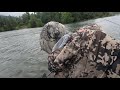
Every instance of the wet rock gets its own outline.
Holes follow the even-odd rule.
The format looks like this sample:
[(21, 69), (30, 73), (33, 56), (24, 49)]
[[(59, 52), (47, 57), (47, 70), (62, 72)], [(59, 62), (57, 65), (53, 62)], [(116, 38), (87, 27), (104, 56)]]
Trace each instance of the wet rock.
[(41, 77), (42, 78), (47, 78), (47, 76), (45, 72)]

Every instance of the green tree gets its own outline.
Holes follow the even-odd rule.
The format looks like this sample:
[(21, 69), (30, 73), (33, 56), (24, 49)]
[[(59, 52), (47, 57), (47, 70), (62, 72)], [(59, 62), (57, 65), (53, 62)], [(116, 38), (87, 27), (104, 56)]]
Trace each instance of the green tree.
[(37, 27), (39, 27), (43, 26), (43, 24), (41, 20), (42, 19), (37, 19), (36, 22)]
[(22, 15), (22, 21), (24, 24), (28, 24), (29, 20), (30, 20), (30, 16), (29, 12), (26, 12), (26, 13)]
[(71, 13), (69, 12), (61, 12), (61, 22), (64, 23), (69, 23), (73, 22), (74, 18), (73, 18)]
[(29, 24), (28, 26), (31, 28), (33, 28), (37, 26), (36, 23), (36, 18), (33, 13), (30, 17)]

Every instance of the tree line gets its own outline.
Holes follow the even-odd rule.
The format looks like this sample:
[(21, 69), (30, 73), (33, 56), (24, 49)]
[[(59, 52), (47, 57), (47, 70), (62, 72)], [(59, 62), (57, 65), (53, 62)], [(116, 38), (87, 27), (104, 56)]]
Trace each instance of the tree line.
[(30, 28), (41, 27), (45, 24), (50, 21), (55, 21), (65, 24), (71, 23), (78, 22), (85, 20), (99, 18), (99, 17), (103, 17), (113, 15), (113, 12), (112, 14), (109, 12), (35, 12), (31, 14), (28, 12), (25, 13), (21, 16), (17, 17), (11, 16), (0, 16), (0, 31), (4, 31), (15, 30), (25, 28)]

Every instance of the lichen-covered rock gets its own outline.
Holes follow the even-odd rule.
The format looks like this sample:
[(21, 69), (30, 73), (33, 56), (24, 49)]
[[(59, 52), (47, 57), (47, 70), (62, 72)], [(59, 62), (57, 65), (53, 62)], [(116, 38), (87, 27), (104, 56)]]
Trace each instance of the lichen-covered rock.
[(68, 33), (68, 32), (64, 25), (58, 22), (52, 21), (50, 22), (49, 22), (46, 24), (44, 26), (41, 32), (40, 37), (40, 42), (41, 50), (43, 50), (47, 52), (47, 53), (51, 53), (53, 47), (61, 37), (67, 33)]
[(84, 27), (72, 34), (71, 38), (63, 49), (59, 50), (55, 50), (57, 51), (51, 53), (48, 58), (48, 69), (53, 73), (55, 73), (55, 78), (111, 78), (120, 77), (120, 41), (118, 41), (108, 35), (100, 30), (99, 26), (95, 25), (91, 25), (93, 26), (88, 26)]

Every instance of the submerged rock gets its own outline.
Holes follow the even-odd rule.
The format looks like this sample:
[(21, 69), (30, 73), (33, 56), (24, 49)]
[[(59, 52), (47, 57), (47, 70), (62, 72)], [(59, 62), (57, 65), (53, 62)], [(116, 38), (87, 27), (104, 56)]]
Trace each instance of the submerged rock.
[(47, 76), (45, 72), (41, 77), (42, 78), (47, 78)]

